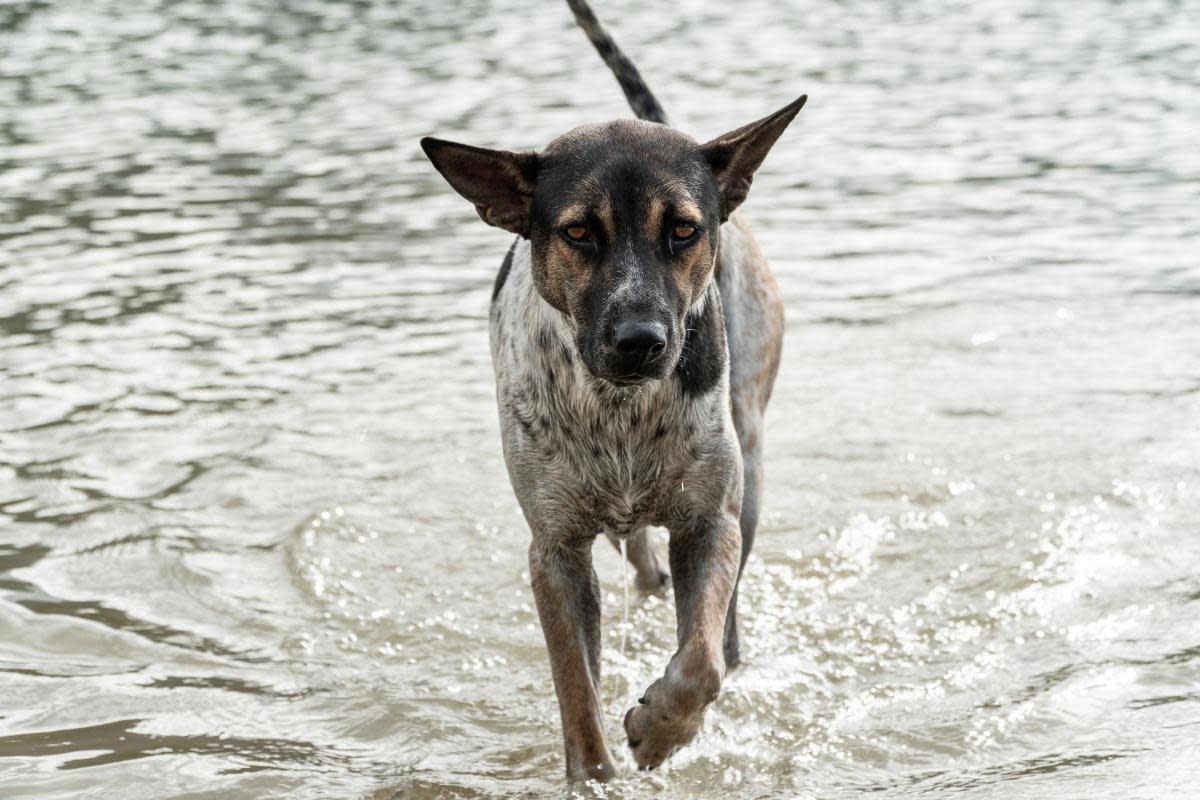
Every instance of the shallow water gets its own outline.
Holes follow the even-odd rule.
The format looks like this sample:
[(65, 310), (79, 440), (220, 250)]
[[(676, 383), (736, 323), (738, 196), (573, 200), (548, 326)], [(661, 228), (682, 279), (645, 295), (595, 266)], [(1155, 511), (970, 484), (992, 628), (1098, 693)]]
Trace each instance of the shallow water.
[[(500, 456), (485, 326), (489, 288), (509, 238), (482, 225), (424, 162), (415, 140), (430, 133), (486, 145), (533, 149), (572, 125), (626, 114), (617, 88), (558, 5), (509, 3), (174, 2), (155, 8), (118, 2), (4, 3), (0, 17), (0, 796), (18, 798), (461, 798), (562, 795), (558, 714), (526, 575), (526, 534)], [(763, 168), (746, 209), (787, 295), (787, 352), (769, 416), (765, 515), (743, 590), (745, 665), (731, 674), (699, 740), (657, 773), (625, 777), (607, 797), (777, 797), (1156, 798), (1192, 795), (1200, 756), (1200, 197), (1200, 51), (1195, 3), (1004, 2), (651, 4), (614, 0), (602, 12), (680, 126), (704, 138), (809, 94), (810, 102)], [(674, 638), (670, 600), (634, 595), (622, 657), (622, 573), (617, 553), (601, 542), (608, 733), (617, 744), (621, 713), (664, 666)]]

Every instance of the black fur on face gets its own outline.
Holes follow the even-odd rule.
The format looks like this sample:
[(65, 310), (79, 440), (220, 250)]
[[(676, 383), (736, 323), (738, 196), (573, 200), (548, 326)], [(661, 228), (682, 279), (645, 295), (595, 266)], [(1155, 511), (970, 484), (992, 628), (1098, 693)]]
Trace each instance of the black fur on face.
[(572, 320), (578, 350), (592, 374), (621, 385), (666, 377), (675, 368), (684, 345), (685, 315), (703, 297), (712, 273), (721, 219), (721, 201), (716, 179), (698, 144), (682, 133), (659, 125), (632, 120), (579, 128), (554, 141), (540, 157), (529, 225), (535, 281), (543, 297)]

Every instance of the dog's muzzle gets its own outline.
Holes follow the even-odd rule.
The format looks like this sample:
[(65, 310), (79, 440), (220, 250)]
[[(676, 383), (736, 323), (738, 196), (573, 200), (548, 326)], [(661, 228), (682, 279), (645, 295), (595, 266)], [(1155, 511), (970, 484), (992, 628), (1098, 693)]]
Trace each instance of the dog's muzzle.
[(669, 347), (669, 330), (663, 322), (647, 319), (632, 318), (619, 321), (610, 328), (604, 361), (604, 378), (617, 385), (632, 385), (651, 379), (664, 377)]

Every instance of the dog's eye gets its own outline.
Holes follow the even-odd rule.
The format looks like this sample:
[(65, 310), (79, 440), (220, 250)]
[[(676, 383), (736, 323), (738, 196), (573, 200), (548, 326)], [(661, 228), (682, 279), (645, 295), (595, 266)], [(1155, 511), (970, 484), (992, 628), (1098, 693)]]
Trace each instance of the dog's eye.
[(689, 239), (695, 234), (697, 229), (693, 226), (688, 224), (680, 224), (675, 226), (672, 232), (673, 239), (680, 241)]
[(590, 240), (590, 233), (586, 227), (581, 225), (574, 225), (566, 228), (564, 232), (567, 238), (575, 242), (585, 242)]

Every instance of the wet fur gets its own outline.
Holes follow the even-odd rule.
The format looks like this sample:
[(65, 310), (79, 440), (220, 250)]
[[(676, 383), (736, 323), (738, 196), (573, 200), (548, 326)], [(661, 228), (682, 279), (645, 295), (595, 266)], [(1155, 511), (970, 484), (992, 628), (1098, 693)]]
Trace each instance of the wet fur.
[[(684, 515), (708, 512), (714, 503), (695, 501), (706, 492), (719, 497), (720, 486), (698, 479), (687, 493), (687, 476), (702, 474), (714, 461), (703, 457), (714, 448), (726, 454), (735, 442), (744, 468), (743, 484), (751, 487), (738, 514), (746, 554), (754, 534), (761, 491), (762, 420), (773, 386), (782, 350), (783, 308), (775, 278), (747, 226), (737, 213), (723, 229), (715, 279), (687, 316), (684, 349), (671, 377), (658, 384), (620, 389), (590, 375), (578, 353), (573, 325), (538, 296), (531, 272), (529, 242), (514, 240), (497, 277), (490, 316), (490, 335), (506, 461), (518, 495), (536, 497), (533, 514), (566, 521), (591, 535), (602, 532), (624, 537), (647, 525), (667, 525), (683, 504)], [(738, 660), (736, 635), (731, 635), (725, 658), (733, 664)]]
[(622, 537), (647, 524), (666, 526), (710, 513), (723, 499), (740, 460), (727, 385), (727, 354), (720, 293), (714, 283), (688, 316), (689, 334), (673, 375), (662, 381), (622, 389), (592, 376), (579, 357), (575, 331), (565, 316), (548, 307), (534, 288), (527, 243), (516, 242), (508, 278), (492, 307), (490, 328), (506, 463), (527, 516), (554, 520), (557, 527), (589, 537), (605, 531)]
[[(763, 416), (780, 360), (784, 313), (776, 284), (748, 228), (736, 214), (723, 229), (716, 277), (687, 317), (687, 339), (681, 359), (668, 379), (628, 389), (614, 387), (592, 376), (579, 358), (571, 323), (538, 295), (532, 278), (529, 243), (518, 239), (508, 254), (490, 314), (490, 329), (505, 456), (513, 486), (534, 532), (529, 562), (536, 588), (543, 563), (557, 560), (575, 579), (578, 593), (564, 610), (539, 607), (548, 643), (571, 640), (577, 634), (545, 625), (556, 617), (599, 622), (599, 591), (589, 554), (596, 534), (631, 538), (630, 555), (643, 589), (664, 586), (667, 576), (646, 541), (646, 525), (660, 525), (672, 530), (671, 569), (680, 606), (692, 600), (684, 595), (700, 573), (722, 561), (720, 581), (728, 584), (729, 605), (710, 606), (704, 612), (721, 635), (719, 659), (711, 655), (674, 684), (693, 686), (704, 683), (696, 675), (715, 663), (711, 694), (704, 688), (689, 702), (660, 703), (675, 709), (680, 731), (663, 737), (670, 745), (658, 752), (639, 753), (639, 763), (654, 765), (693, 736), (727, 669), (740, 659), (735, 586), (753, 541), (761, 501)], [(599, 630), (585, 622), (583, 691), (562, 690), (571, 679), (556, 673), (570, 778), (608, 779), (612, 773), (599, 724)], [(725, 560), (706, 558), (707, 550), (687, 547), (688, 532), (706, 531), (706, 520), (736, 521), (738, 535), (723, 537), (735, 551)], [(630, 711), (625, 729), (636, 750), (645, 735)]]
[[(421, 144), (436, 167), (486, 222), (520, 235), (507, 253), (494, 284), (489, 326), (504, 453), (512, 485), (531, 529), (530, 576), (559, 702), (568, 778), (606, 780), (615, 775), (600, 704), (600, 596), (590, 551), (597, 535), (629, 540), (629, 558), (644, 589), (674, 587), (679, 647), (664, 671), (623, 719), (637, 765), (652, 769), (694, 738), (728, 668), (740, 660), (736, 586), (754, 537), (761, 502), (763, 417), (780, 359), (784, 315), (776, 284), (751, 232), (734, 210), (746, 197), (755, 169), (804, 103), (804, 96), (777, 112), (702, 145), (663, 124), (663, 110), (582, 0), (567, 0), (582, 27), (612, 70), (641, 119), (578, 127), (555, 140), (541, 153), (510, 153), (426, 138)], [(659, 355), (634, 362), (613, 343), (616, 329), (631, 322), (660, 325)], [(651, 524), (668, 528), (670, 576), (645, 535)], [(584, 242), (567, 235), (574, 227), (589, 233)]]

